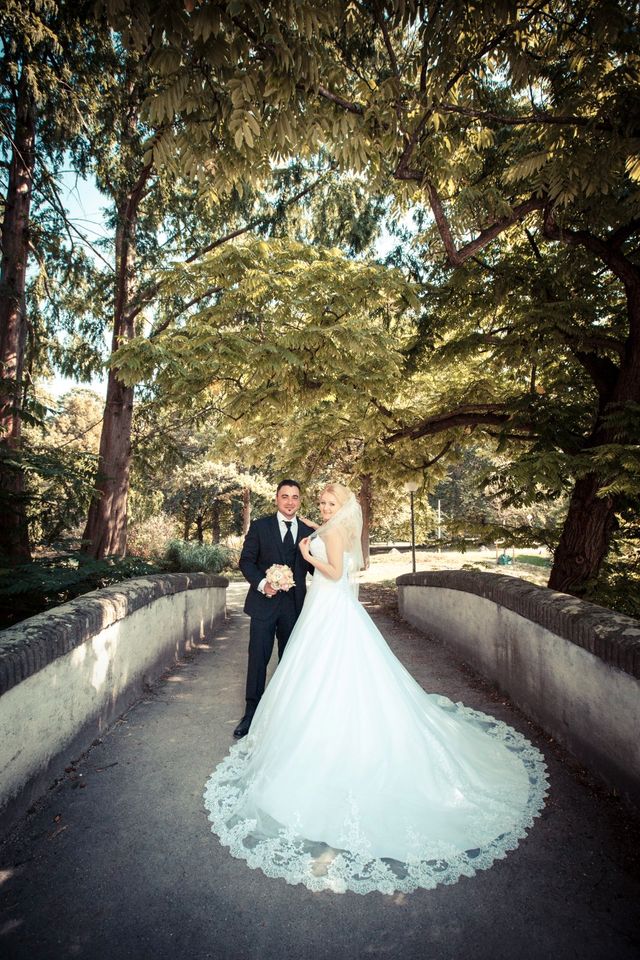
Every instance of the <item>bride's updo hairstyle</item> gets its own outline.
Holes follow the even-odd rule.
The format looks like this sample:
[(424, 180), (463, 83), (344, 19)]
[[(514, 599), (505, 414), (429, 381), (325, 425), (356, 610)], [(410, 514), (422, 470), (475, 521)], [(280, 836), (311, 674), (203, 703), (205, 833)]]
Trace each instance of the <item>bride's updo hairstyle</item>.
[(335, 514), (325, 523), (318, 528), (317, 534), (322, 537), (325, 532), (336, 531), (340, 533), (344, 543), (345, 550), (352, 555), (354, 570), (362, 569), (363, 563), (361, 539), (363, 521), (361, 508), (357, 499), (351, 490), (339, 482), (332, 482), (323, 487), (322, 493), (328, 493), (333, 495), (339, 506)]

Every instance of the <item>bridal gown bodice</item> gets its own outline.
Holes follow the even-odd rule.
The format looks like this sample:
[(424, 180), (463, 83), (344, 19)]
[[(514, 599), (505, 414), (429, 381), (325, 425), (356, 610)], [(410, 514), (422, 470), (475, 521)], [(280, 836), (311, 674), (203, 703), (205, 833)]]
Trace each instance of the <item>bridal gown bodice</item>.
[[(355, 595), (349, 577), (352, 558), (345, 553), (342, 577), (336, 582), (316, 569), (302, 610), (281, 661), (259, 705), (246, 739), (234, 746), (209, 779), (204, 796), (213, 830), (234, 855), (267, 873), (314, 889), (394, 892), (455, 882), (461, 875), (471, 876), (516, 846), (543, 805), (547, 778), (541, 754), (523, 737), (503, 723), (439, 695), (426, 693), (396, 658)], [(321, 537), (311, 541), (313, 556), (327, 560)]]

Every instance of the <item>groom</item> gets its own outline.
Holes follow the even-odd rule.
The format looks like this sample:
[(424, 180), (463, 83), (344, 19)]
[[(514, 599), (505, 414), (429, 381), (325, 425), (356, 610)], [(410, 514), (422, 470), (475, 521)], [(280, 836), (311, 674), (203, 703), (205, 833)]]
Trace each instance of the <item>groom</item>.
[[(306, 591), (305, 579), (307, 571), (311, 569), (297, 548), (299, 541), (313, 533), (313, 529), (296, 517), (300, 504), (300, 486), (294, 479), (284, 479), (279, 483), (275, 500), (278, 512), (252, 522), (245, 539), (239, 562), (240, 569), (250, 585), (243, 611), (251, 618), (245, 714), (233, 732), (235, 738), (242, 738), (248, 733), (254, 713), (265, 688), (267, 666), (277, 636), (279, 660), (302, 608)], [(266, 580), (266, 571), (273, 564), (285, 564), (293, 570), (295, 585), (287, 592), (274, 589)]]

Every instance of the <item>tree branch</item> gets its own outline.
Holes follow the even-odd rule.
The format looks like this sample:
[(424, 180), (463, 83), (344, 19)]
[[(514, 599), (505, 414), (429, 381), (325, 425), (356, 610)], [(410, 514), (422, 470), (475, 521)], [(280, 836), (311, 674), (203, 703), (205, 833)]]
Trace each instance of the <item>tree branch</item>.
[(447, 441), (443, 447), (437, 455), (430, 459), (425, 459), (419, 462), (409, 463), (400, 459), (393, 460), (396, 464), (414, 473), (418, 470), (427, 470), (440, 460), (449, 450), (453, 445), (456, 439), (452, 439)]
[(150, 340), (154, 338), (168, 327), (170, 323), (193, 306), (210, 296), (223, 291), (223, 287), (211, 287), (188, 302), (179, 310), (172, 313), (159, 324), (155, 326), (149, 335)]
[(418, 439), (424, 436), (433, 435), (444, 431), (462, 426), (475, 426), (482, 425), (499, 426), (513, 419), (514, 413), (503, 403), (488, 403), (486, 404), (467, 404), (448, 412), (430, 417), (410, 426), (395, 432), (384, 438), (383, 442), (388, 445), (403, 439)]
[(425, 112), (416, 126), (411, 136), (407, 138), (402, 154), (394, 171), (394, 178), (401, 180), (415, 180), (421, 183), (424, 178), (424, 171), (408, 166), (411, 156), (428, 121), (434, 112), (433, 108), (429, 108)]
[(618, 249), (624, 241), (640, 230), (640, 218), (634, 218), (628, 223), (619, 227), (608, 235), (607, 242), (611, 244)]
[(615, 337), (604, 335), (593, 335), (581, 336), (579, 333), (573, 334), (564, 331), (556, 327), (555, 329), (559, 331), (563, 340), (576, 355), (578, 351), (585, 347), (590, 353), (595, 353), (596, 350), (606, 350), (613, 351), (620, 356), (623, 356), (625, 351), (625, 345), (622, 341)]
[(538, 263), (542, 263), (543, 259), (541, 252), (533, 233), (529, 229), (525, 227), (525, 234), (534, 253), (534, 255)]
[(491, 430), (487, 430), (488, 435), (495, 439), (505, 439), (523, 442), (530, 442), (539, 439), (538, 435), (533, 433), (529, 434), (523, 434), (507, 433)]
[[(463, 61), (447, 82), (442, 93), (443, 97), (448, 95), (455, 85), (470, 69), (474, 62), (479, 62), (493, 49), (509, 37), (516, 29), (520, 29), (542, 9), (546, 6), (544, 0), (531, 8), (530, 12), (525, 17), (513, 21), (492, 37), (476, 52)], [(438, 100), (425, 112), (410, 138), (408, 139), (394, 174), (397, 179), (423, 181), (424, 177), (424, 171), (409, 166), (411, 155), (427, 122), (434, 112), (441, 112), (441, 100)]]
[(425, 470), (428, 469), (437, 463), (447, 453), (454, 443), (454, 439), (449, 439), (444, 445), (438, 454), (432, 458), (422, 462), (421, 469)]
[(476, 119), (491, 123), (496, 123), (506, 126), (520, 126), (537, 124), (552, 125), (592, 126), (593, 129), (608, 132), (613, 130), (612, 124), (607, 121), (595, 122), (593, 118), (570, 115), (555, 115), (543, 110), (532, 114), (519, 117), (503, 115), (490, 111), (484, 111), (448, 103), (438, 103), (437, 112), (458, 114), (472, 119)]
[(588, 352), (570, 347), (572, 353), (589, 374), (601, 398), (606, 401), (610, 396), (617, 382), (620, 371), (614, 362), (607, 357), (600, 356), (593, 352)]
[[(184, 264), (191, 264), (201, 257), (227, 242), (252, 230), (261, 225), (274, 221), (277, 214), (269, 214), (251, 221), (242, 227), (225, 235), (206, 245), (185, 259)], [(164, 284), (162, 280), (153, 283), (146, 287), (140, 294), (128, 315), (129, 319), (133, 320), (141, 311), (159, 292)], [(328, 174), (324, 173), (305, 188), (283, 202), (282, 206), (286, 208), (296, 203), (306, 195), (314, 190)], [(154, 335), (162, 329), (165, 329), (168, 324), (164, 324), (154, 331)], [(198, 299), (204, 299), (210, 292), (209, 290)], [(198, 302), (197, 298), (183, 309)]]
[(512, 214), (497, 220), (490, 226), (481, 231), (476, 238), (458, 249), (455, 244), (443, 206), (435, 187), (431, 182), (427, 181), (426, 186), (432, 211), (447, 255), (447, 261), (451, 267), (458, 267), (484, 247), (499, 235), (534, 210), (540, 210), (544, 208), (545, 202), (542, 198), (532, 197), (513, 207)]
[[(102, 254), (100, 250), (89, 241), (84, 233), (82, 233), (68, 217), (56, 183), (54, 177), (46, 167), (41, 159), (39, 160), (44, 177), (51, 192), (51, 200), (54, 206), (62, 218), (69, 235), (73, 232), (77, 235), (84, 244), (91, 250), (94, 255), (102, 261), (111, 272), (114, 272), (113, 264)], [(44, 193), (44, 190), (36, 188), (40, 193)], [(73, 248), (73, 242), (70, 237), (71, 243)]]
[[(577, 359), (593, 377), (599, 392), (598, 379), (605, 376), (605, 380), (611, 374), (617, 375), (617, 369), (611, 361), (607, 361), (610, 365), (610, 369), (606, 372), (598, 362), (601, 358), (596, 355), (595, 350), (613, 350), (620, 356), (624, 356), (625, 344), (617, 338), (605, 335), (593, 335), (583, 336), (579, 333), (571, 333), (555, 325), (554, 329), (559, 333), (562, 340), (569, 348)], [(525, 227), (525, 233), (534, 253), (536, 259), (540, 264), (544, 259), (533, 233)], [(548, 302), (557, 302), (557, 298), (545, 287)], [(608, 237), (611, 244), (613, 233)], [(595, 363), (591, 362), (590, 357), (595, 358)]]
[(362, 116), (364, 113), (364, 109), (361, 105), (348, 100), (338, 95), (333, 93), (323, 86), (319, 85), (316, 89), (316, 92), (323, 98), (339, 106), (346, 111)]
[(384, 42), (389, 58), (392, 70), (395, 76), (399, 79), (400, 73), (396, 56), (392, 46), (387, 26), (384, 20), (384, 16), (377, 4), (374, 4), (374, 9), (373, 14), (382, 32)]
[(638, 289), (640, 285), (640, 271), (629, 259), (620, 252), (619, 247), (622, 241), (611, 243), (611, 235), (608, 240), (604, 240), (586, 230), (576, 230), (558, 226), (551, 206), (547, 204), (543, 222), (543, 233), (546, 238), (564, 243), (571, 246), (583, 246), (606, 264), (609, 268), (623, 283), (628, 291)]

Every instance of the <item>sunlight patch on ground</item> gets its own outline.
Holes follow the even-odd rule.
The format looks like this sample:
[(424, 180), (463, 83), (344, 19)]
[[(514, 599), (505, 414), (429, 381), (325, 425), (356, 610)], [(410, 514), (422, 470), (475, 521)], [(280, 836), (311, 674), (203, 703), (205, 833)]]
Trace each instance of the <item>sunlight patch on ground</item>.
[[(494, 550), (470, 550), (466, 552), (444, 550), (439, 553), (435, 551), (416, 551), (416, 572), (469, 569), (517, 577), (540, 586), (546, 586), (549, 575), (549, 568), (523, 563), (516, 561), (505, 566), (497, 565)], [(389, 553), (372, 555), (369, 569), (361, 572), (359, 579), (362, 584), (373, 584), (388, 580), (393, 581), (399, 576), (412, 572), (412, 561), (410, 553)]]

